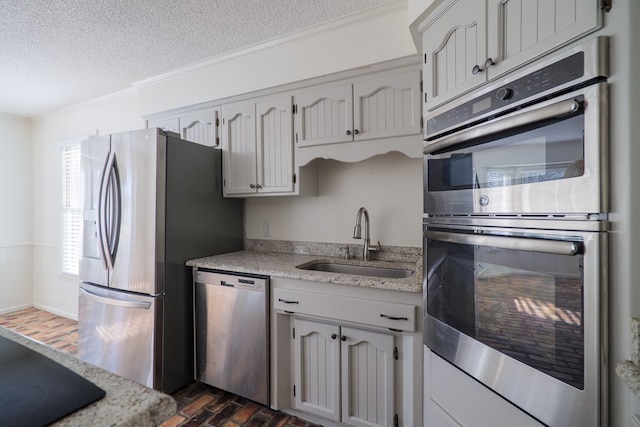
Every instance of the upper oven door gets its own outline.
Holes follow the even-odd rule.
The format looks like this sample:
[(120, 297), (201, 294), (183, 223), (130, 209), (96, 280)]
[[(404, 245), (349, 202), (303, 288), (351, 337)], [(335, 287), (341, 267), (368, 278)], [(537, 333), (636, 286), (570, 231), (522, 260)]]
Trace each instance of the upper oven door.
[(607, 147), (607, 83), (598, 83), (528, 107), (426, 143), (424, 147), (424, 210), (425, 214), (446, 215), (492, 214), (529, 215), (587, 215), (608, 212)]

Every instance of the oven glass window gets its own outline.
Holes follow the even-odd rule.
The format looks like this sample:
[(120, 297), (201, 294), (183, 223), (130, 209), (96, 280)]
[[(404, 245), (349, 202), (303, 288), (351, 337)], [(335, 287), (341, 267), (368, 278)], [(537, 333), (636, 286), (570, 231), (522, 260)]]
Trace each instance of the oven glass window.
[(584, 115), (580, 114), (567, 119), (513, 135), (494, 139), (469, 147), (432, 156), (427, 160), (428, 188), (430, 192), (479, 188), (501, 187), (570, 178), (584, 175)]
[(427, 271), (426, 310), (429, 315), (496, 350), (579, 389), (584, 389), (583, 270), (583, 256), (579, 254), (571, 256), (446, 242), (428, 239), (426, 247)]

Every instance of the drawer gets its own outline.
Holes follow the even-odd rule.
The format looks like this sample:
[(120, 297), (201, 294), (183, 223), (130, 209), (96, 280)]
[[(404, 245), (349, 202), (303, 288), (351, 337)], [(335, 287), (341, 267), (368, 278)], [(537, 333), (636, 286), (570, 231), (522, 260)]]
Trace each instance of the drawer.
[(405, 331), (416, 331), (416, 306), (365, 299), (345, 297), (327, 294), (307, 292), (276, 288), (274, 292), (273, 306), (275, 310), (289, 314), (301, 314), (322, 317), (331, 319)]

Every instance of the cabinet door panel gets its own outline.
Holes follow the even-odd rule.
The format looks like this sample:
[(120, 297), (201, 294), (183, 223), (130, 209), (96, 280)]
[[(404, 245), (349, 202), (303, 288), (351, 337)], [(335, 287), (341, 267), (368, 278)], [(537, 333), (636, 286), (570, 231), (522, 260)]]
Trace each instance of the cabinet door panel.
[(354, 129), (359, 132), (353, 137), (356, 141), (360, 140), (417, 134), (421, 133), (420, 120), (420, 71), (413, 71), (405, 73), (354, 83)]
[(209, 108), (207, 109), (185, 113), (180, 116), (180, 133), (183, 139), (198, 143), (203, 145), (219, 147), (219, 138), (217, 121), (219, 117), (220, 108)]
[(340, 350), (338, 337), (341, 329), (336, 325), (327, 324), (295, 318), (292, 325), (295, 329), (294, 350), (294, 378), (296, 389), (294, 401), (294, 408), (303, 411), (339, 421), (340, 415), (340, 389), (339, 364)]
[(560, 47), (601, 27), (602, 23), (602, 14), (595, 1), (575, 1), (541, 0), (536, 1), (522, 0), (489, 0), (487, 14), (488, 24), (488, 56), (495, 59), (496, 64), (487, 71), (490, 79), (531, 61), (544, 54)]
[(256, 193), (254, 188), (257, 181), (256, 170), (255, 110), (255, 105), (251, 102), (224, 105), (222, 109), (223, 127), (223, 175), (225, 180), (224, 189), (224, 194)]
[(179, 120), (177, 116), (172, 117), (164, 117), (148, 119), (147, 122), (147, 128), (152, 128), (156, 127), (161, 129), (179, 133)]
[(342, 381), (342, 420), (350, 425), (366, 427), (375, 426), (393, 426), (394, 410), (394, 361), (393, 357), (394, 343), (394, 337), (390, 335), (345, 327), (341, 327), (342, 339), (346, 339), (341, 345)]
[(257, 140), (258, 153), (257, 157), (258, 193), (265, 193), (292, 192), (294, 188), (293, 179), (293, 158), (292, 101), (289, 95), (272, 100), (256, 103), (257, 131)]
[(296, 117), (296, 124), (297, 142), (299, 146), (306, 146), (348, 142), (353, 140), (352, 131), (353, 121), (352, 88), (350, 84), (331, 87), (326, 87), (310, 92), (306, 92), (296, 95), (297, 112)]
[(452, 5), (443, 15), (429, 24), (423, 34), (423, 47), (425, 54), (424, 74), (425, 78), (426, 107), (430, 109), (455, 96), (467, 91), (486, 80), (486, 74), (483, 70), (474, 75), (472, 71), (476, 64), (483, 68), (486, 59), (485, 2), (476, 0), (456, 0)]

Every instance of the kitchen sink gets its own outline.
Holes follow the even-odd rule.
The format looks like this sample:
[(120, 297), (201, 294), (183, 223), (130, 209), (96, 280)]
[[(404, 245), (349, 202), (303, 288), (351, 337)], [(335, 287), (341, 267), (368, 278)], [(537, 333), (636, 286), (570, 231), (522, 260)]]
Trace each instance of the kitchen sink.
[(414, 274), (414, 270), (374, 266), (369, 266), (345, 264), (321, 261), (322, 262), (314, 262), (297, 266), (296, 268), (307, 270), (319, 271), (335, 273), (360, 275), (387, 278), (406, 278), (411, 276)]

